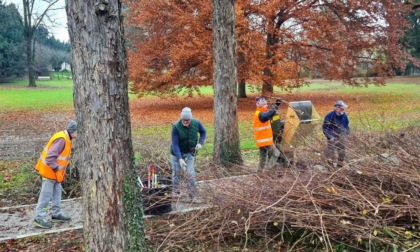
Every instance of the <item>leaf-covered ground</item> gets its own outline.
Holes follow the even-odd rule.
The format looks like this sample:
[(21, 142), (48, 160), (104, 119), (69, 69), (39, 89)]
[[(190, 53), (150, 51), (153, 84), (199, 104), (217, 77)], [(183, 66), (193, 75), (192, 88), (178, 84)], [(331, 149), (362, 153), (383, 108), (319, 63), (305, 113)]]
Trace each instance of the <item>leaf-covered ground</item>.
[[(74, 112), (71, 107), (63, 110), (45, 108), (45, 110), (30, 110), (0, 111), (0, 207), (15, 205), (36, 203), (39, 186), (33, 167), (41, 149), (52, 133), (63, 129), (70, 118), (74, 118)], [(365, 89), (349, 90), (337, 85), (330, 89), (327, 85), (311, 91), (302, 90), (292, 94), (281, 93), (277, 94), (286, 101), (302, 101), (311, 100), (318, 112), (322, 116), (332, 109), (333, 102), (338, 99), (344, 99), (350, 106), (348, 112), (354, 130), (361, 132), (370, 132), (374, 133), (380, 130), (395, 130), (408, 126), (418, 126), (420, 115), (420, 78), (399, 78), (391, 82), (416, 84), (413, 89), (402, 93), (391, 88), (382, 90), (378, 89)], [(214, 120), (218, 120), (213, 115), (213, 98), (208, 96), (199, 97), (176, 99), (151, 97), (139, 99), (131, 99), (130, 104), (134, 148), (139, 155), (154, 155), (158, 152), (163, 155), (162, 160), (166, 158), (167, 141), (170, 136), (170, 125), (179, 118), (180, 111), (184, 106), (192, 107), (194, 117), (199, 119), (210, 128)], [(49, 235), (19, 240), (0, 244), (0, 251), (80, 251), (82, 246), (82, 232), (72, 232), (64, 236), (58, 235)], [(252, 119), (255, 108), (254, 99), (256, 95), (251, 93), (247, 98), (238, 98), (238, 117), (242, 124), (241, 133), (241, 141), (252, 139)], [(211, 159), (211, 154), (200, 156), (204, 167), (203, 161)], [(283, 115), (286, 111), (287, 105), (283, 104), (279, 110)], [(154, 141), (164, 141), (159, 144)], [(206, 174), (198, 174), (204, 177)], [(257, 157), (253, 155), (251, 159)], [(211, 137), (208, 142), (212, 141)]]
[(60, 233), (56, 234), (35, 236), (17, 240), (10, 240), (6, 242), (0, 244), (0, 251), (9, 252), (16, 252), (20, 251), (37, 252), (35, 251), (44, 252), (52, 252), (56, 251), (69, 252), (83, 251), (83, 233), (81, 229), (77, 231), (69, 231), (64, 234)]

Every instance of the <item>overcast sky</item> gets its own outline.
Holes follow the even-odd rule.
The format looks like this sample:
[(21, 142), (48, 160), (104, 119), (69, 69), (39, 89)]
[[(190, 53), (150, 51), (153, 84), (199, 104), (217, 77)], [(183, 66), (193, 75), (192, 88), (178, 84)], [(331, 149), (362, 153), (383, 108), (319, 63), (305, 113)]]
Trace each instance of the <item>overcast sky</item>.
[[(67, 20), (66, 13), (64, 8), (65, 4), (65, 0), (59, 0), (55, 7), (57, 8), (62, 7), (61, 9), (55, 10), (52, 16), (56, 23), (53, 27), (50, 23), (46, 23), (48, 29), (54, 36), (57, 39), (64, 42), (69, 42), (69, 37), (67, 27)], [(35, 14), (37, 12), (42, 13), (45, 9), (48, 6), (40, 0), (36, 0), (35, 3), (34, 10)], [(23, 18), (23, 7), (22, 0), (6, 0), (2, 2), (7, 3), (14, 3), (17, 7), (21, 13)]]

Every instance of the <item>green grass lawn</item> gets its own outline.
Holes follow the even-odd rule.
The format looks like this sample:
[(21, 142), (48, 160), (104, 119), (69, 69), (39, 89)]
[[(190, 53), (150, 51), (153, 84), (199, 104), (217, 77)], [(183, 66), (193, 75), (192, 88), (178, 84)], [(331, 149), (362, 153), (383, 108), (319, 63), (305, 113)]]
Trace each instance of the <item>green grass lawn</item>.
[(73, 107), (73, 84), (72, 80), (64, 79), (54, 79), (47, 81), (36, 81), (37, 88), (29, 88), (27, 80), (16, 81), (11, 83), (6, 83), (0, 84), (0, 110), (6, 111), (33, 110), (53, 109), (54, 108), (66, 107), (70, 108)]
[[(294, 93), (311, 93), (332, 94), (339, 96), (351, 98), (356, 101), (360, 98), (361, 102), (350, 103), (349, 115), (352, 131), (371, 132), (382, 130), (393, 130), (413, 126), (420, 126), (420, 85), (413, 83), (394, 83), (381, 87), (373, 86), (356, 88), (345, 86), (337, 82), (329, 82), (325, 83), (316, 83), (297, 89)], [(63, 78), (54, 78), (48, 81), (37, 81), (38, 88), (27, 88), (28, 82), (24, 80), (0, 84), (0, 111), (13, 112), (36, 110), (37, 113), (54, 109), (62, 109), (73, 110), (73, 83), (71, 79)], [(165, 148), (170, 148), (166, 144), (170, 142), (170, 125), (163, 125), (138, 128), (132, 130), (133, 137), (142, 137), (165, 142)], [(252, 129), (252, 121), (239, 121), (240, 147), (244, 154), (249, 153), (253, 154), (256, 149)], [(212, 122), (205, 124), (207, 131), (207, 142), (199, 153), (198, 158), (212, 155), (213, 150), (214, 128)], [(3, 187), (9, 187), (14, 181), (27, 180), (25, 170), (14, 169), (19, 175), (14, 174), (10, 181), (4, 174), (0, 175), (0, 181), (7, 182)], [(213, 95), (213, 87), (202, 87), (200, 90), (203, 95)], [(137, 99), (134, 94), (129, 94), (130, 99)], [(255, 91), (255, 87), (249, 86), (249, 91)], [(0, 169), (6, 164), (0, 162)], [(316, 134), (323, 134), (319, 129)], [(24, 165), (17, 166), (26, 169)], [(276, 92), (281, 92), (276, 88)]]
[[(357, 113), (357, 117), (363, 116), (369, 117), (369, 112), (372, 111), (378, 114), (378, 110), (382, 111), (384, 117), (388, 119), (394, 116), (395, 123), (402, 126), (406, 120), (410, 121), (418, 119), (420, 95), (420, 85), (413, 83), (404, 84), (400, 83), (387, 84), (386, 86), (352, 87), (346, 86), (338, 82), (328, 82), (324, 83), (315, 83), (295, 90), (295, 93), (318, 92), (324, 93), (325, 92), (351, 96), (362, 97), (368, 96), (372, 107), (366, 107), (366, 111)], [(72, 109), (73, 105), (73, 83), (71, 79), (63, 78), (53, 78), (52, 80), (46, 81), (37, 81), (37, 88), (27, 88), (28, 81), (24, 80), (0, 84), (0, 111), (38, 110), (60, 108), (67, 108)], [(213, 87), (201, 87), (200, 92), (204, 95), (213, 95)], [(248, 85), (248, 91), (256, 90), (254, 86)], [(386, 104), (392, 104), (392, 111), (390, 111)], [(137, 99), (134, 94), (130, 94), (130, 99)], [(275, 92), (280, 91), (276, 87)], [(356, 114), (350, 114), (351, 118)], [(148, 129), (141, 129), (146, 131)]]
[[(332, 82), (314, 83), (295, 89), (293, 93), (306, 92), (333, 92), (349, 94), (360, 93), (368, 93), (377, 92), (384, 93), (388, 92), (397, 93), (410, 93), (420, 95), (420, 85), (414, 83), (413, 79), (413, 83), (403, 83), (405, 84), (397, 83), (389, 83), (384, 86), (380, 86), (370, 85), (366, 87), (356, 87), (345, 85), (340, 82)], [(274, 91), (280, 92), (281, 90), (276, 87)]]

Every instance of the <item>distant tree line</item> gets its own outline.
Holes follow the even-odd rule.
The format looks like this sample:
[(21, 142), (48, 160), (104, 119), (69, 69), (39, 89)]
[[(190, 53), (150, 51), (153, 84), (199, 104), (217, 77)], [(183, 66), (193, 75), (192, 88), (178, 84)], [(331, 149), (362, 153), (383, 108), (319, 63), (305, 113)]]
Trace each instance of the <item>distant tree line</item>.
[[(416, 7), (420, 0), (414, 0), (407, 2), (388, 0), (361, 1), (357, 0), (341, 1), (284, 1), (280, 0), (262, 1), (245, 0), (235, 2), (236, 19), (235, 28), (237, 42), (236, 47), (236, 55), (238, 63), (238, 83), (240, 97), (245, 97), (245, 83), (258, 84), (264, 96), (271, 96), (274, 85), (287, 91), (305, 84), (307, 78), (323, 78), (331, 80), (340, 80), (349, 85), (383, 84), (387, 78), (403, 73), (407, 63), (419, 67), (420, 63), (415, 53), (419, 45), (419, 12)], [(126, 0), (127, 9), (126, 14), (127, 37), (129, 41), (129, 77), (132, 91), (140, 95), (149, 94), (158, 95), (183, 92), (195, 92), (198, 86), (206, 86), (213, 85), (213, 69), (211, 7), (208, 1)]]
[(417, 69), (418, 67), (420, 59), (420, 10), (419, 12), (420, 4), (420, 0), (415, 0), (410, 3), (412, 10), (408, 14), (406, 18), (409, 24), (409, 25), (401, 42), (403, 46), (408, 49), (409, 54), (415, 59), (408, 62), (405, 74), (409, 74), (412, 70), (417, 64)]
[[(0, 1), (0, 83), (27, 75), (27, 66), (26, 43), (24, 35), (24, 25), (22, 17), (17, 8), (14, 4), (6, 4), (1, 0)], [(67, 42), (63, 42), (57, 39), (51, 34), (46, 26), (42, 24), (36, 28), (34, 35), (34, 45), (36, 49), (34, 55), (34, 71), (37, 76), (49, 75), (51, 70), (59, 71), (63, 62), (70, 63), (71, 59), (70, 52), (70, 44)]]

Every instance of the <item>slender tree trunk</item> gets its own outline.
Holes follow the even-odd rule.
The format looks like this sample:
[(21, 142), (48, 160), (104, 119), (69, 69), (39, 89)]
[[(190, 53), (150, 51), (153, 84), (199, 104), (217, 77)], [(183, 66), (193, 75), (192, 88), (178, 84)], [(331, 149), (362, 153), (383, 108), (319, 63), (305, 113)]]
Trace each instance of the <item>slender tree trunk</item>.
[[(265, 67), (263, 72), (264, 74), (264, 79), (262, 89), (262, 96), (268, 98), (272, 95), (274, 90), (273, 88), (273, 84), (271, 83), (273, 75), (271, 71), (271, 66), (266, 66), (268, 67)], [(274, 34), (269, 31), (274, 32), (273, 29), (268, 28), (267, 40), (266, 45), (266, 56), (264, 56), (268, 59), (272, 59), (273, 61), (273, 55), (271, 51), (271, 47), (275, 44), (274, 39)], [(269, 27), (273, 26), (272, 22), (269, 22)]]
[(35, 80), (36, 79), (34, 67), (34, 53), (35, 49), (33, 45), (33, 34), (26, 36), (26, 47), (27, 63), (28, 75), (29, 83), (28, 87), (37, 87)]
[(237, 69), (236, 50), (235, 23), (234, 0), (213, 0), (213, 44), (214, 66), (214, 114), (215, 118), (214, 123), (215, 127), (214, 150), (214, 162), (225, 166), (230, 166), (234, 164), (242, 164), (239, 135), (237, 105)]
[(34, 44), (34, 35), (35, 29), (32, 25), (32, 19), (33, 1), (27, 0), (23, 0), (22, 3), (23, 3), (24, 13), (24, 36), (26, 44), (26, 53), (27, 59), (26, 59), (28, 75), (29, 82), (28, 87), (36, 87), (35, 79), (34, 64), (34, 53), (35, 49)]
[[(272, 95), (274, 91), (273, 86), (270, 79), (268, 78), (263, 81), (262, 90), (262, 96), (266, 98), (267, 99), (269, 99)], [(271, 71), (270, 74), (268, 76), (272, 75), (271, 74)]]
[(274, 91), (273, 86), (273, 77), (272, 66), (275, 66), (277, 62), (274, 56), (276, 55), (276, 46), (279, 42), (279, 39), (277, 35), (281, 26), (287, 19), (286, 14), (287, 10), (284, 9), (280, 10), (276, 10), (274, 15), (267, 19), (268, 23), (267, 25), (266, 48), (266, 58), (272, 62), (263, 70), (264, 78), (262, 89), (262, 96), (269, 98), (271, 97)]
[(246, 83), (245, 79), (241, 79), (238, 86), (239, 86), (239, 98), (247, 98), (246, 91)]
[[(276, 41), (275, 30), (274, 17), (273, 17), (269, 19), (268, 20), (267, 30), (266, 43), (266, 58), (272, 60), (271, 64), (274, 65), (275, 63), (273, 57), (272, 47), (275, 45)], [(267, 98), (271, 97), (273, 93), (272, 77), (273, 75), (271, 69), (271, 65), (268, 66), (263, 69), (264, 78), (262, 88), (262, 96), (266, 97)]]
[(118, 0), (99, 1), (93, 0), (66, 0), (66, 7), (72, 52), (75, 109), (78, 123), (78, 150), (82, 153), (80, 170), (82, 174), (84, 235), (86, 250), (91, 251), (146, 251), (144, 239), (141, 193), (134, 167), (134, 156), (131, 138), (131, 128), (128, 98), (127, 63), (122, 16), (121, 12), (122, 2)]

